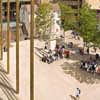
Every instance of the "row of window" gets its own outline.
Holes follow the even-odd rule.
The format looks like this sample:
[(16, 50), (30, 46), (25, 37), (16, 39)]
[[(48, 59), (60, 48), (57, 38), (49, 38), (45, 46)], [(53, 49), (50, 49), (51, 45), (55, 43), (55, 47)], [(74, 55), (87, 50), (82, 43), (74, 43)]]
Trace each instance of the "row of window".
[[(10, 15), (9, 18), (10, 16), (10, 21), (16, 21), (16, 4), (17, 3), (13, 2), (11, 3), (10, 4)], [(7, 3), (3, 3), (2, 12), (2, 18), (3, 22), (7, 22)], [(20, 2), (20, 6), (25, 4), (29, 4), (29, 2)]]
[[(10, 14), (9, 18), (10, 16), (10, 21), (15, 21), (16, 17), (16, 4), (14, 3), (10, 3)], [(2, 14), (2, 18), (3, 22), (6, 22), (7, 20), (7, 3), (3, 3)]]

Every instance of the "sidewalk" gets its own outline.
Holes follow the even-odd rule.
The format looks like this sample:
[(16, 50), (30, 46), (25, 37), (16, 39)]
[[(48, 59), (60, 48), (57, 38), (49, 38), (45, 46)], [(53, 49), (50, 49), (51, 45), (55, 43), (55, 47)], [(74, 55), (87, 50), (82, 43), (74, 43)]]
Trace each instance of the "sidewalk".
[[(29, 60), (30, 56), (30, 47), (29, 42), (30, 44), (29, 40), (25, 41), (20, 42), (20, 46), (19, 53), (20, 51), (19, 58), (19, 75), (20, 81), (19, 86), (20, 84), (20, 90), (19, 95), (15, 95), (16, 85), (16, 44), (14, 43), (11, 44), (10, 53), (10, 74), (8, 75), (0, 70), (0, 100), (29, 100), (30, 98), (30, 58)], [(6, 72), (7, 67), (6, 67), (7, 65), (6, 64), (7, 60), (6, 53), (4, 53), (4, 57), (2, 63), (3, 64), (2, 69), (4, 69)], [(10, 85), (7, 85), (7, 89), (6, 86), (3, 85), (8, 84)], [(13, 90), (11, 89), (12, 87), (13, 89)], [(4, 80), (1, 80), (2, 79)]]

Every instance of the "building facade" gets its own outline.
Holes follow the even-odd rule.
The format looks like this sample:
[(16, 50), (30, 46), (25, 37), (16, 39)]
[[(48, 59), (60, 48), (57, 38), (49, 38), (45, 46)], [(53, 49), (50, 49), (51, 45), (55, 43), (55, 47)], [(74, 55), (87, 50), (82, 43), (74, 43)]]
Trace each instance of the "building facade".
[[(17, 0), (10, 0), (10, 21), (15, 21), (16, 19), (16, 2), (15, 1)], [(3, 1), (2, 4), (3, 8), (2, 6), (3, 16), (3, 22), (7, 22), (7, 0), (1, 0)], [(19, 0), (20, 2), (20, 7), (23, 5), (29, 5), (31, 1), (32, 0)], [(50, 1), (48, 0), (35, 0), (35, 4), (38, 4), (46, 2), (46, 3)]]
[(81, 7), (84, 1), (85, 0), (59, 0), (65, 3), (75, 9), (78, 9), (78, 7)]
[[(11, 22), (16, 20), (16, 4), (15, 0), (10, 0), (10, 20)], [(3, 0), (2, 5), (3, 18), (2, 16), (3, 19), (3, 22), (7, 22), (7, 0)], [(21, 5), (25, 5), (30, 4), (30, 0), (20, 0), (20, 8), (21, 6)]]

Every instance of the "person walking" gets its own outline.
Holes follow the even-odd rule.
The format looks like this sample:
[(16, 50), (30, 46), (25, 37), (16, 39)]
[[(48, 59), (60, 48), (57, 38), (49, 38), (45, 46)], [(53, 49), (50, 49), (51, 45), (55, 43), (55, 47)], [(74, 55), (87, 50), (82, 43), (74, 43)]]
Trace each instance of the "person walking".
[(76, 100), (79, 100), (80, 95), (81, 91), (79, 88), (76, 88), (75, 94), (76, 98)]
[(88, 46), (87, 50), (87, 54), (89, 54), (89, 50), (90, 51)]

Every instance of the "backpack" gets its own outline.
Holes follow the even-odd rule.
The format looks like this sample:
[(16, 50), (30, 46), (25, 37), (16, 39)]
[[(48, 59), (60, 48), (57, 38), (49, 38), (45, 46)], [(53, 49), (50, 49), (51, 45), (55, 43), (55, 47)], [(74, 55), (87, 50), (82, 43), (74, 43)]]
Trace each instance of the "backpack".
[(79, 88), (79, 93), (80, 95), (81, 91)]

